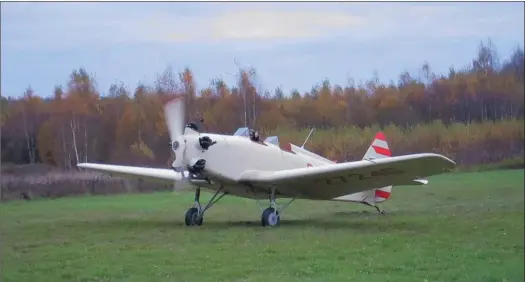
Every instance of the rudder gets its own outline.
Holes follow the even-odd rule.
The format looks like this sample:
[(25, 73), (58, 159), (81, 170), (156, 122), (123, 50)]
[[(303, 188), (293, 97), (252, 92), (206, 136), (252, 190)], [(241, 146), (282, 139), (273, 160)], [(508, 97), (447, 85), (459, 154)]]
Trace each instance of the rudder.
[(374, 139), (365, 154), (363, 158), (363, 160), (370, 160), (382, 158), (391, 157), (392, 155), (387, 142), (385, 136), (382, 132), (378, 132), (375, 136)]
[[(370, 160), (391, 157), (392, 155), (385, 137), (384, 133), (380, 131), (375, 135), (374, 139), (368, 149), (363, 158), (363, 160)], [(388, 186), (382, 188), (374, 189), (374, 202), (379, 203), (383, 202), (389, 199), (392, 191), (392, 186)]]

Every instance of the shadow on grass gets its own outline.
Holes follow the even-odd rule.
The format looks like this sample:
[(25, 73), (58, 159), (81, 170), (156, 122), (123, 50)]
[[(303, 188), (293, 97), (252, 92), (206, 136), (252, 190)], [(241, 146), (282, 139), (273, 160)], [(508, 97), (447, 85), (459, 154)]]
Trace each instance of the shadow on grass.
[[(241, 229), (264, 229), (261, 224), (261, 220), (241, 221), (219, 221), (212, 219), (207, 221), (205, 217), (203, 226), (186, 226), (183, 220), (124, 218), (108, 218), (110, 219), (64, 222), (63, 227), (72, 228), (87, 228), (92, 230), (97, 229), (129, 231), (157, 230), (163, 232), (168, 232), (171, 230), (225, 230), (232, 229), (236, 230)], [(403, 230), (411, 232), (423, 232), (426, 228), (415, 223), (399, 222), (381, 219), (379, 223), (377, 219), (389, 217), (385, 215), (377, 214), (376, 217), (369, 215), (368, 219), (360, 218), (344, 218), (340, 219), (336, 217), (296, 219), (282, 219), (278, 229), (318, 229), (359, 230), (367, 232), (390, 232), (390, 230)]]
[[(381, 227), (378, 227), (378, 223), (375, 221), (349, 221), (317, 218), (310, 218), (306, 219), (281, 220), (280, 226), (277, 228), (292, 229), (303, 228), (324, 229), (337, 229), (366, 230), (371, 231), (386, 230), (390, 227), (399, 229), (398, 224), (392, 223), (381, 224)], [(206, 223), (201, 227), (212, 229), (243, 228), (263, 228), (260, 221), (243, 221), (239, 222), (212, 222)], [(419, 228), (408, 228), (414, 230)]]

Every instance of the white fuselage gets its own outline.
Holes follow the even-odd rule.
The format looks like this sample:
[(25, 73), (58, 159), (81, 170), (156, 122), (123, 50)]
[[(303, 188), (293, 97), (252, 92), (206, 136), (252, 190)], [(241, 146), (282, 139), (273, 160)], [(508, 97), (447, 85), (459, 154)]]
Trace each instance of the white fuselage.
[[(204, 188), (218, 189), (221, 184), (224, 186), (224, 190), (230, 194), (240, 196), (251, 198), (268, 198), (268, 193), (267, 189), (259, 189), (238, 184), (232, 181), (238, 179), (242, 173), (248, 170), (275, 171), (312, 166), (318, 166), (330, 164), (330, 161), (323, 158), (312, 153), (312, 157), (306, 154), (290, 152), (282, 149), (278, 146), (270, 143), (255, 142), (246, 137), (240, 136), (234, 136), (205, 133), (201, 133), (198, 135), (190, 135), (186, 136), (188, 144), (186, 151), (186, 159), (202, 158), (206, 160), (206, 169), (222, 177), (212, 180), (213, 184), (208, 184), (201, 181), (193, 183)], [(198, 137), (208, 136), (217, 143), (208, 148), (208, 150), (202, 150), (198, 144)]]

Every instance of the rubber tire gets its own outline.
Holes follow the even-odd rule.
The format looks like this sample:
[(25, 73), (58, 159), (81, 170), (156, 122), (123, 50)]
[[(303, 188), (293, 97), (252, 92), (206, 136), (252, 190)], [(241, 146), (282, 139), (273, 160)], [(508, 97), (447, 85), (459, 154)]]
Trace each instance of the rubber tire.
[(193, 208), (188, 209), (185, 215), (185, 224), (188, 226), (198, 226), (202, 225), (203, 221), (203, 219), (202, 217), (198, 218), (198, 209), (195, 207), (191, 207)]
[(275, 216), (273, 214), (275, 210), (271, 207), (267, 207), (263, 212), (261, 218), (261, 222), (263, 227), (270, 226), (278, 226), (280, 223), (280, 216), (278, 211), (276, 214), (276, 218), (272, 218)]

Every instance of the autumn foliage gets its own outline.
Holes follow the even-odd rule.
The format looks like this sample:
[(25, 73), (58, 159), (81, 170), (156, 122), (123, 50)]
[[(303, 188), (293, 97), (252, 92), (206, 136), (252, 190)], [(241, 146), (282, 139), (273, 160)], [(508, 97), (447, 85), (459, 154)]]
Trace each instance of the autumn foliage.
[(107, 90), (99, 89), (92, 75), (82, 68), (72, 71), (65, 86), (56, 86), (53, 93), (35, 93), (29, 86), (21, 99), (1, 98), (1, 159), (3, 164), (45, 164), (67, 171), (75, 170), (77, 162), (95, 162), (164, 167), (169, 165), (169, 140), (161, 106), (171, 98), (182, 95), (186, 97), (188, 121), (204, 118), (204, 131), (232, 134), (237, 128), (245, 125), (260, 129), (263, 135), (279, 135), (281, 140), (301, 144), (312, 126), (318, 129), (307, 145), (308, 149), (339, 161), (361, 159), (376, 131), (384, 130), (394, 155), (421, 152), (436, 152), (449, 156), (462, 165), (490, 163), (523, 156), (524, 124), (524, 61), (523, 50), (519, 48), (507, 59), (500, 62), (491, 41), (480, 44), (478, 52), (471, 65), (462, 69), (450, 69), (448, 74), (436, 75), (425, 62), (418, 74), (401, 73), (397, 82), (382, 85), (376, 77), (362, 85), (357, 85), (350, 79), (347, 85), (332, 85), (329, 80), (324, 80), (306, 93), (261, 90), (255, 83), (256, 73), (253, 69), (239, 69), (237, 85), (227, 85), (220, 79), (211, 81), (209, 85), (197, 87), (192, 71), (188, 68), (177, 74), (168, 67), (158, 78), (154, 85), (139, 84), (134, 90), (123, 84), (113, 85)]

